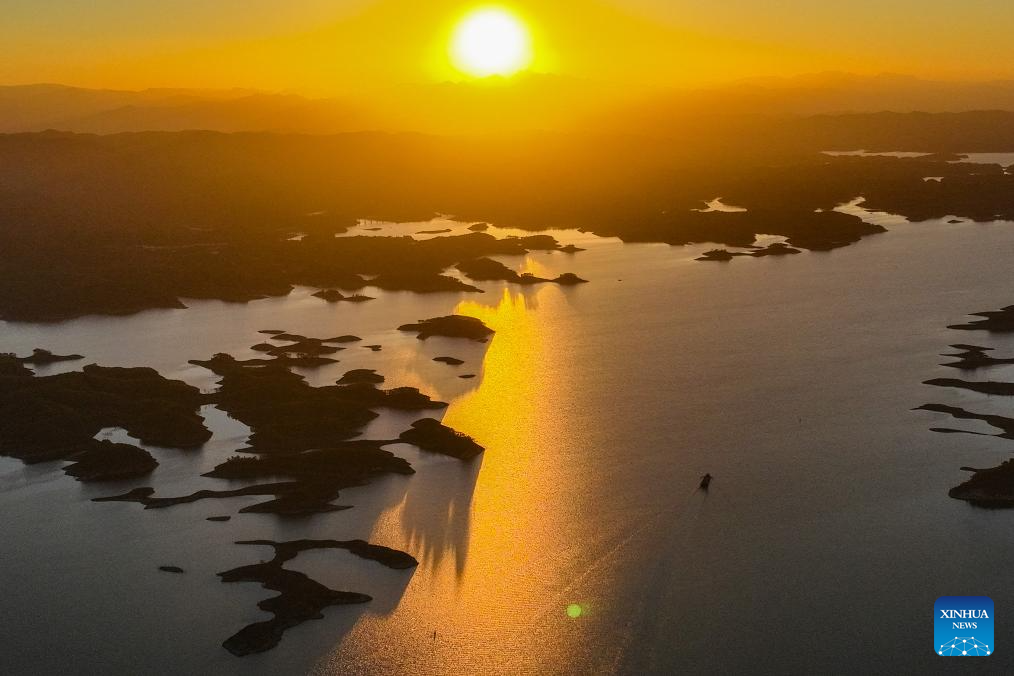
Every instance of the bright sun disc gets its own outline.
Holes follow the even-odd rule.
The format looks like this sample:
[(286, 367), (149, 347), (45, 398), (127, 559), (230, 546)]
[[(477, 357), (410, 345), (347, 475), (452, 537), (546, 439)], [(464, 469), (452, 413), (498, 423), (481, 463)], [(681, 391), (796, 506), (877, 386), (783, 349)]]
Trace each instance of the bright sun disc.
[(451, 46), (452, 63), (457, 69), (472, 76), (481, 77), (496, 75), (509, 76), (527, 67), (532, 60), (532, 50), (529, 32), (521, 21), (507, 10), (496, 8), (488, 8), (475, 11), (464, 18), (454, 31)]

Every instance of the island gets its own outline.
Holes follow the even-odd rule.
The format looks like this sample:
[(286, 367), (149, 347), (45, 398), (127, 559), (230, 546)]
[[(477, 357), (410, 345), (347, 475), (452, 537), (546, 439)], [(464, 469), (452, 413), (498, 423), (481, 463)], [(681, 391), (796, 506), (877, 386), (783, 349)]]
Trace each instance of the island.
[[(966, 501), (979, 507), (1014, 507), (1014, 461), (1008, 460), (996, 467), (988, 469), (962, 468), (973, 473), (969, 479), (949, 491), (950, 497)], [(931, 428), (932, 432), (989, 436), (1014, 440), (1014, 418), (996, 414), (977, 413), (957, 406), (938, 404), (926, 404), (915, 409), (947, 414), (958, 420), (974, 420), (982, 422), (1000, 431), (994, 434), (949, 428)], [(956, 343), (949, 346), (956, 351), (942, 354), (958, 360), (942, 365), (964, 371), (974, 371), (1014, 363), (1014, 359), (990, 355), (994, 348), (974, 344)], [(958, 389), (993, 396), (1014, 397), (1014, 383), (991, 380), (974, 381), (955, 378), (935, 378), (923, 382), (927, 385)], [(1006, 332), (1014, 329), (1014, 306), (1008, 306), (998, 311), (973, 313), (983, 319), (963, 324), (953, 325), (947, 328), (962, 330), (984, 330), (992, 332)]]
[(415, 324), (408, 324), (400, 326), (397, 330), (417, 333), (418, 340), (425, 340), (430, 337), (437, 336), (456, 338), (464, 338), (479, 342), (485, 342), (495, 333), (479, 319), (472, 317), (460, 315), (453, 315), (422, 320)]
[(385, 377), (372, 369), (357, 369), (346, 372), (336, 383), (340, 385), (365, 384), (380, 384), (385, 381)]
[(309, 620), (323, 618), (322, 610), (329, 606), (370, 602), (372, 598), (366, 594), (332, 590), (311, 579), (305, 574), (284, 568), (284, 564), (297, 556), (300, 552), (315, 549), (344, 549), (359, 557), (374, 561), (394, 570), (405, 570), (419, 565), (415, 558), (403, 552), (360, 540), (339, 541), (335, 540), (301, 540), (290, 542), (275, 542), (267, 540), (249, 540), (235, 543), (242, 545), (268, 546), (274, 548), (274, 556), (270, 561), (238, 567), (218, 574), (223, 583), (255, 582), (279, 594), (258, 603), (259, 608), (273, 615), (273, 619), (250, 624), (225, 640), (222, 645), (233, 655), (242, 656), (266, 651), (277, 645), (286, 630)]
[(972, 316), (983, 317), (981, 319), (961, 324), (950, 325), (948, 328), (962, 330), (981, 330), (998, 333), (1014, 332), (1014, 306), (1007, 306), (1000, 310), (972, 313)]
[(64, 471), (83, 481), (103, 481), (142, 476), (151, 472), (158, 464), (148, 452), (135, 446), (95, 440), (104, 428), (120, 427), (143, 444), (184, 449), (201, 447), (211, 436), (198, 410), (206, 399), (198, 389), (180, 381), (168, 380), (150, 368), (116, 368), (87, 365), (81, 370), (42, 377), (25, 368), (16, 357), (0, 355), (0, 418), (7, 422), (0, 426), (0, 453), (29, 462), (70, 460)]
[(471, 459), (482, 453), (485, 449), (469, 436), (443, 425), (437, 420), (430, 418), (424, 418), (412, 423), (411, 428), (400, 435), (400, 439), (407, 443), (413, 444), (426, 451), (449, 456), (465, 460)]
[[(912, 410), (922, 410), (947, 414), (956, 419), (977, 420), (984, 422), (1003, 431), (995, 436), (1014, 440), (1014, 418), (996, 415), (974, 413), (959, 407), (939, 404), (926, 404)], [(982, 433), (944, 428), (933, 428), (933, 431), (949, 433), (982, 434)]]
[(992, 508), (1009, 508), (1014, 507), (1014, 460), (1007, 460), (996, 467), (987, 469), (977, 469), (966, 467), (961, 469), (972, 472), (972, 476), (964, 482), (950, 490), (948, 494), (953, 498), (966, 501), (976, 506)]
[(39, 348), (35, 348), (30, 356), (17, 358), (21, 363), (31, 365), (38, 366), (67, 361), (76, 361), (85, 358), (81, 355), (77, 354), (65, 355), (57, 355), (48, 350)]
[(945, 353), (941, 356), (956, 358), (958, 361), (945, 363), (941, 365), (962, 370), (975, 370), (999, 365), (1014, 364), (1014, 358), (998, 358), (986, 353), (993, 351), (994, 348), (965, 344), (954, 344), (949, 346), (959, 351), (955, 353)]
[[(94, 499), (98, 502), (134, 502), (152, 510), (203, 500), (245, 496), (262, 496), (270, 499), (243, 507), (240, 512), (300, 516), (348, 509), (334, 502), (344, 488), (363, 485), (384, 474), (411, 475), (414, 471), (408, 462), (383, 448), (392, 443), (413, 443), (428, 451), (468, 460), (483, 450), (470, 438), (429, 418), (418, 421), (397, 439), (365, 440), (355, 438), (375, 416), (378, 407), (412, 412), (440, 410), (448, 406), (410, 387), (379, 389), (385, 378), (372, 369), (359, 369), (346, 372), (333, 386), (311, 387), (303, 376), (293, 372), (287, 359), (290, 350), (313, 351), (337, 349), (329, 344), (355, 342), (361, 339), (350, 335), (321, 339), (270, 329), (271, 343), (254, 347), (277, 356), (272, 360), (238, 360), (227, 354), (217, 354), (209, 360), (190, 360), (220, 376), (217, 391), (197, 397), (200, 403), (211, 403), (250, 428), (248, 447), (204, 475), (217, 479), (254, 482), (244, 486), (219, 490), (203, 489), (184, 496), (158, 496), (153, 487), (139, 487), (121, 494)], [(10, 369), (24, 369), (19, 362), (8, 360)], [(462, 318), (474, 332), (476, 319)], [(36, 381), (29, 371), (16, 377)]]
[(86, 482), (113, 481), (142, 477), (150, 473), (159, 465), (149, 452), (134, 445), (92, 439), (80, 445), (81, 449), (65, 458), (72, 463), (64, 467), (64, 472), (80, 481)]
[(707, 251), (701, 256), (695, 259), (699, 261), (716, 261), (723, 262), (730, 261), (735, 257), (752, 257), (756, 258), (770, 256), (784, 256), (802, 253), (800, 249), (794, 248), (783, 242), (776, 242), (762, 248), (756, 248), (752, 251), (736, 252), (731, 252), (725, 249), (714, 249)]
[(572, 273), (566, 273), (559, 275), (556, 279), (541, 278), (529, 273), (518, 273), (502, 263), (486, 257), (482, 257), (461, 262), (457, 265), (457, 269), (470, 279), (477, 281), (504, 281), (517, 284), (528, 285), (553, 282), (563, 285), (571, 285), (587, 282)]
[(1014, 383), (994, 381), (968, 381), (959, 379), (947, 378), (938, 378), (924, 381), (924, 384), (942, 387), (947, 387), (967, 390), (985, 394), (1003, 396), (1014, 396)]
[(345, 302), (358, 303), (366, 302), (375, 299), (369, 296), (358, 294), (346, 296), (336, 289), (323, 289), (312, 294), (312, 296), (322, 299), (329, 303)]

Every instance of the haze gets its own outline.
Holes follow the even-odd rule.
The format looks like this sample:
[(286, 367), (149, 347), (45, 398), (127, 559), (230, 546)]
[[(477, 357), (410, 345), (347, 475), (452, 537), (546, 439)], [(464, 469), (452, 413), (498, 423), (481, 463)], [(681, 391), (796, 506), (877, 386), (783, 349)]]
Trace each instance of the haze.
[[(94, 2), (7, 0), (0, 32), (5, 53), (0, 68), (0, 81), (10, 84), (53, 82), (85, 87), (138, 89), (151, 87), (246, 88), (293, 91), (330, 96), (391, 85), (433, 83), (457, 77), (447, 64), (446, 39), (457, 16), (483, 3), (441, 0), (422, 3), (399, 0), (297, 0), (290, 2), (225, 0), (214, 3), (186, 0), (175, 2), (98, 0)], [(961, 2), (903, 0), (759, 3), (748, 0), (705, 3), (686, 0), (560, 1), (551, 3), (518, 0), (504, 4), (526, 18), (536, 38), (535, 72), (639, 86), (694, 86), (745, 77), (788, 76), (830, 69), (865, 74), (896, 72), (932, 79), (984, 79), (1012, 77), (1014, 6), (998, 0), (968, 0)]]

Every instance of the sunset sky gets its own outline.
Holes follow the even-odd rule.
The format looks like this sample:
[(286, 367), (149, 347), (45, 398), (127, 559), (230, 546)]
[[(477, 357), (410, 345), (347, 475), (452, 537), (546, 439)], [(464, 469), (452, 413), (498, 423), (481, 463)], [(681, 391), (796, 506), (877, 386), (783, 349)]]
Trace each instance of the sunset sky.
[(692, 2), (688, 0), (566, 0), (489, 3), (454, 0), (178, 0), (96, 0), (86, 3), (75, 0), (5, 0), (0, 31), (5, 56), (0, 62), (0, 84), (48, 82), (108, 88), (183, 87), (240, 87), (334, 94), (366, 87), (460, 79), (463, 75), (451, 68), (447, 49), (455, 24), (470, 11), (488, 4), (501, 5), (521, 17), (533, 36), (533, 70), (596, 80), (656, 85), (695, 85), (751, 76), (786, 75), (831, 70), (871, 73), (889, 71), (943, 79), (1014, 77), (1014, 5), (1007, 0), (829, 0), (821, 3), (811, 0)]

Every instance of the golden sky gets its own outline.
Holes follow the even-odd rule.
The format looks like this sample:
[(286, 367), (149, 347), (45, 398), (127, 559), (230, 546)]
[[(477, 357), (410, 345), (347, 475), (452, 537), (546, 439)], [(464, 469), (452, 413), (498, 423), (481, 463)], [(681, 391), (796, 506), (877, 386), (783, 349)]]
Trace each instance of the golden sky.
[(454, 23), (470, 10), (488, 4), (504, 6), (523, 18), (534, 36), (534, 70), (607, 82), (656, 85), (693, 85), (753, 76), (786, 75), (832, 70), (869, 73), (890, 71), (944, 79), (1014, 77), (1014, 3), (1009, 0), (711, 0), (522, 0), (486, 3), (455, 0), (113, 0), (4, 0), (0, 34), (0, 84), (47, 82), (107, 88), (186, 87), (242, 87), (334, 95), (366, 87), (439, 81), (461, 76), (448, 66), (447, 46)]

